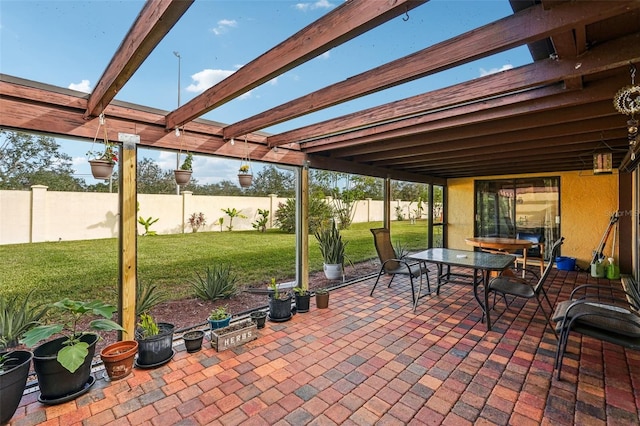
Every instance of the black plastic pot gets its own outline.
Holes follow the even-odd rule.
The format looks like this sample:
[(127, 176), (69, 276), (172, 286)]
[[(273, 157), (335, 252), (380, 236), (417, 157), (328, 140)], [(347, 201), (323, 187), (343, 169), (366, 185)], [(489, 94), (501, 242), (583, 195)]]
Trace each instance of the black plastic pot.
[(252, 321), (255, 322), (258, 329), (261, 329), (265, 327), (267, 313), (263, 311), (252, 311), (250, 315)]
[(33, 352), (21, 350), (11, 351), (10, 358), (14, 359), (10, 363), (7, 371), (0, 373), (0, 424), (4, 424), (8, 422), (16, 411), (24, 392), (29, 371), (30, 364), (33, 357)]
[(185, 333), (183, 336), (185, 346), (188, 353), (194, 353), (200, 351), (202, 344), (204, 336), (204, 332), (200, 330), (196, 330)]
[(64, 347), (63, 343), (67, 338), (61, 337), (45, 343), (37, 347), (34, 351), (33, 361), (40, 391), (40, 402), (47, 404), (56, 404), (64, 402), (82, 394), (92, 385), (95, 379), (91, 378), (91, 367), (93, 358), (95, 354), (95, 346), (99, 336), (92, 333), (81, 335), (80, 341), (89, 344), (88, 354), (85, 358), (84, 362), (76, 371), (72, 373), (62, 366), (57, 360), (57, 352)]
[(296, 293), (295, 298), (295, 303), (297, 310), (297, 312), (304, 313), (308, 312), (310, 309), (310, 299), (311, 295), (308, 293), (304, 295), (300, 295)]
[(292, 316), (292, 312), (291, 303), (292, 298), (289, 294), (285, 299), (270, 297), (269, 302), (269, 317), (270, 321), (281, 322), (289, 320)]
[(158, 327), (160, 331), (158, 335), (142, 338), (139, 330), (136, 331), (136, 339), (139, 343), (138, 350), (138, 357), (135, 364), (140, 367), (152, 367), (161, 365), (170, 360), (174, 354), (172, 346), (173, 341), (174, 325), (167, 323), (157, 323)]

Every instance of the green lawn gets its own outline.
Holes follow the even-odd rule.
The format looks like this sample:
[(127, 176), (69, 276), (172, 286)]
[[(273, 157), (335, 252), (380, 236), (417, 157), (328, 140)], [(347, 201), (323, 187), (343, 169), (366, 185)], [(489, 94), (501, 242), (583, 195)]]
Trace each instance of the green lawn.
[[(273, 276), (279, 281), (293, 280), (295, 273), (295, 236), (270, 229), (266, 234), (255, 231), (214, 232), (138, 237), (138, 277), (141, 282), (153, 283), (166, 290), (175, 300), (192, 294), (189, 283), (196, 271), (203, 271), (206, 267), (220, 262), (229, 263), (239, 278), (239, 284), (267, 283)], [(7, 245), (0, 246), (0, 296), (17, 295), (23, 296), (34, 289), (33, 302), (50, 302), (66, 297), (81, 300), (99, 299), (116, 303), (118, 254), (117, 239), (76, 241)], [(346, 253), (354, 263), (377, 257), (369, 228), (382, 226), (378, 223), (354, 223), (349, 230), (342, 231), (343, 239), (348, 242)], [(426, 242), (426, 221), (421, 221), (413, 225), (407, 221), (392, 223), (393, 242), (400, 241), (411, 249), (424, 249)], [(315, 237), (310, 236), (310, 271), (322, 270), (322, 261)]]

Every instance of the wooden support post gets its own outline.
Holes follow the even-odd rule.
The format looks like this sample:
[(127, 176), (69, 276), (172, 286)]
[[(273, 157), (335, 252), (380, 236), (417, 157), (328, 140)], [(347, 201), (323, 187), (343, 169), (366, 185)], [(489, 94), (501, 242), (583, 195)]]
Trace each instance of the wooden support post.
[(299, 207), (298, 222), (299, 226), (297, 230), (299, 235), (298, 242), (300, 246), (297, 252), (300, 254), (299, 261), (299, 286), (307, 291), (309, 287), (309, 259), (308, 228), (309, 185), (309, 173), (308, 166), (306, 165), (300, 169), (299, 176), (299, 184), (298, 199)]
[(136, 314), (135, 310), (136, 304), (137, 269), (137, 187), (136, 183), (137, 165), (137, 145), (140, 139), (138, 135), (119, 133), (119, 139), (122, 143), (122, 148), (120, 153), (119, 186), (119, 203), (120, 207), (119, 224), (119, 297), (118, 312), (122, 327), (126, 330), (126, 334), (119, 332), (119, 340), (131, 340), (135, 339)]
[(390, 230), (391, 212), (391, 180), (387, 177), (384, 181), (384, 191), (383, 200), (384, 210), (383, 219), (383, 227)]

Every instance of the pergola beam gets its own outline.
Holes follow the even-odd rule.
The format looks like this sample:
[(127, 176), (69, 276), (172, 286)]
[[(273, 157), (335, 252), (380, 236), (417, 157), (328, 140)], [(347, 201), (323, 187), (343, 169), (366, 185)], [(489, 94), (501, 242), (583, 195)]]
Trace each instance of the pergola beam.
[[(475, 108), (466, 104), (480, 100), (484, 102), (505, 102), (531, 95), (516, 93), (525, 89), (556, 83), (565, 79), (567, 75), (579, 77), (609, 70), (613, 66), (624, 66), (629, 63), (640, 61), (640, 50), (636, 48), (640, 43), (640, 32), (596, 47), (581, 58), (579, 62), (573, 60), (559, 61), (549, 59), (422, 94), (312, 125), (268, 137), (267, 141), (270, 146), (280, 146), (295, 142), (303, 142), (302, 146), (310, 152), (327, 149), (321, 145), (328, 145), (332, 148), (338, 148), (365, 143), (371, 138), (377, 139), (380, 134), (398, 129), (405, 128), (427, 121), (431, 121), (429, 111), (439, 111), (432, 114), (444, 114), (438, 110), (452, 108), (449, 114), (460, 115), (462, 110)], [(506, 93), (510, 94), (497, 101), (491, 99)], [(368, 124), (365, 129), (356, 129), (364, 123)], [(537, 88), (542, 97), (546, 91)]]
[(194, 0), (155, 0), (146, 2), (138, 16), (97, 83), (89, 99), (84, 116), (86, 118), (98, 116), (105, 109), (157, 45), (177, 22), (191, 5)]
[[(212, 110), (262, 84), (335, 47), (368, 31), (373, 28), (426, 2), (428, 0), (397, 0), (393, 2), (362, 0), (354, 0), (344, 3), (259, 57), (250, 62), (222, 81), (208, 89), (203, 93), (166, 116), (166, 129), (178, 127)], [(248, 130), (233, 134), (224, 133), (225, 138), (235, 137), (252, 132)]]
[[(386, 64), (255, 115), (224, 128), (224, 138), (235, 137), (251, 131), (262, 129), (307, 114), (438, 72), (502, 51), (548, 37), (554, 34), (570, 31), (574, 27), (619, 14), (624, 10), (640, 7), (639, 2), (629, 1), (612, 4), (607, 2), (576, 2), (564, 3), (548, 11), (539, 6), (534, 6), (510, 16)], [(398, 116), (402, 116), (404, 112), (398, 110)]]

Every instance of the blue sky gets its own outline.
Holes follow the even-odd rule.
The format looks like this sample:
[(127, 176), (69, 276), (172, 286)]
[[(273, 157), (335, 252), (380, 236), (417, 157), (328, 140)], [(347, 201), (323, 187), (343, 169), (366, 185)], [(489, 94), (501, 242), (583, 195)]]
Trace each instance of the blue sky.
[[(337, 0), (300, 1), (270, 0), (196, 0), (180, 21), (161, 42), (118, 95), (116, 99), (169, 111), (178, 106), (178, 62), (180, 62), (180, 100), (182, 105), (239, 68), (339, 5)], [(60, 1), (0, 0), (0, 73), (87, 92), (91, 91), (144, 4), (141, 0), (113, 1)], [(432, 0), (408, 12), (409, 17), (398, 17), (296, 68), (207, 114), (202, 117), (224, 123), (232, 123), (308, 93), (506, 16), (512, 13), (507, 0)], [(473, 79), (485, 74), (532, 62), (527, 48), (519, 48), (311, 114), (264, 130), (275, 133)], [(197, 156), (194, 163), (194, 177), (201, 183), (211, 183), (226, 179), (234, 181), (239, 161)], [(78, 176), (92, 183), (85, 154), (92, 144), (59, 140), (65, 152), (73, 157)], [(141, 150), (139, 156), (153, 158), (165, 169), (175, 169), (175, 153)]]

